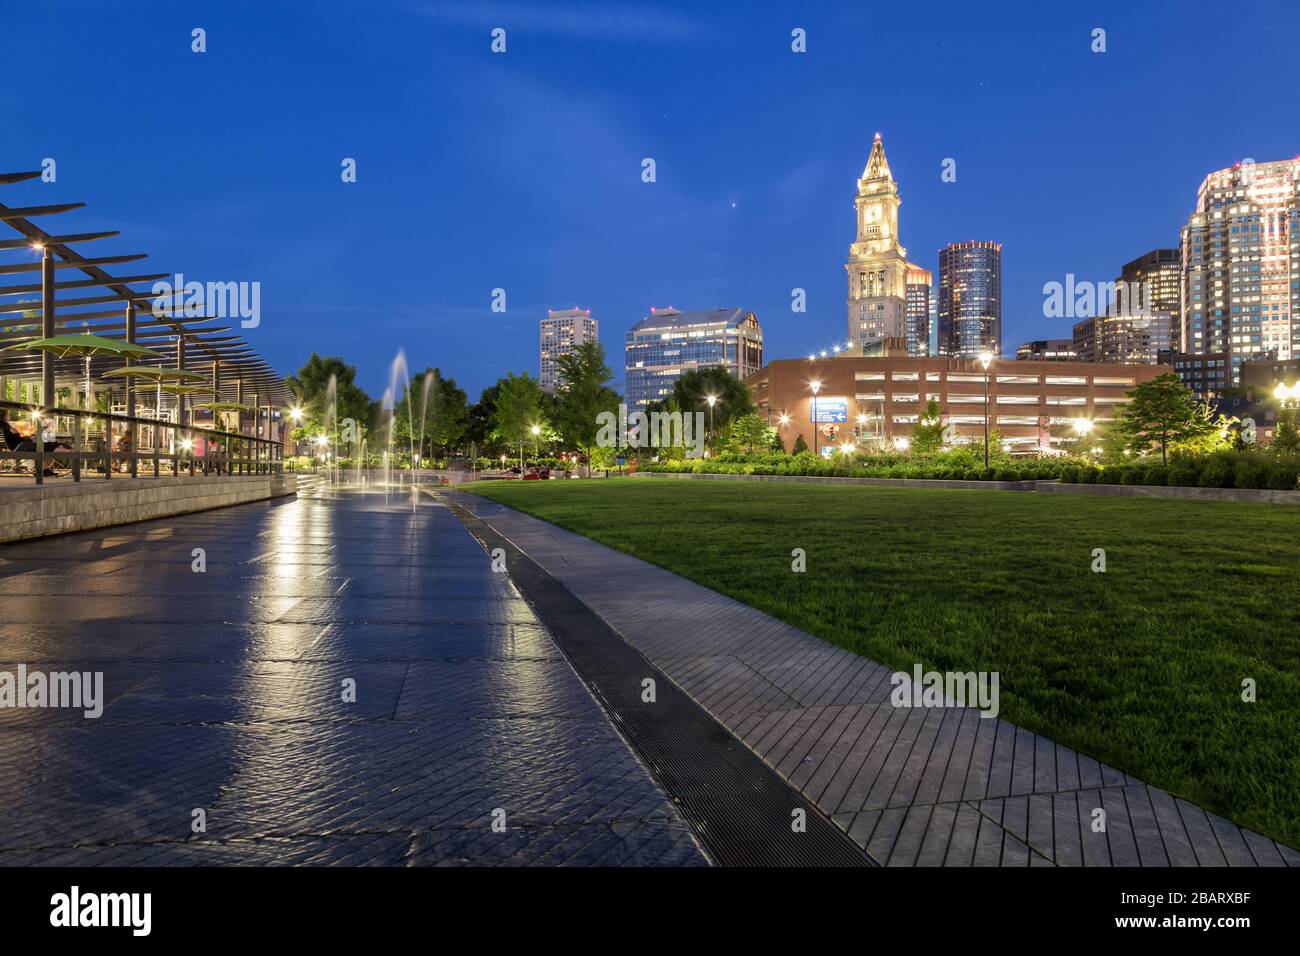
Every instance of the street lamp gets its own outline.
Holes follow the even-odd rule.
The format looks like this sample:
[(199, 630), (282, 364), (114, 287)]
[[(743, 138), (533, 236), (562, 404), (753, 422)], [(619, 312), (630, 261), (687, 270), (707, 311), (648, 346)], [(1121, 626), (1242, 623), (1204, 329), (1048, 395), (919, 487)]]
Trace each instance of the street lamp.
[[(537, 453), (537, 439), (541, 431), (540, 425), (534, 424), (529, 428), (534, 440), (535, 450), (535, 456)], [(523, 450), (523, 442), (521, 438), (521, 475), (524, 467)]]
[(817, 396), (821, 386), (821, 381), (815, 380), (809, 383), (813, 395), (812, 410), (812, 424), (814, 435), (814, 453), (820, 455), (820, 442), (818, 428), (817, 401)]
[(1281, 408), (1293, 408), (1300, 400), (1300, 379), (1295, 384), (1289, 387), (1284, 383), (1279, 382), (1275, 388), (1273, 394), (1278, 401)]
[(705, 396), (709, 409), (709, 431), (711, 435), (713, 431), (713, 409), (719, 397), (713, 393)]
[(989, 468), (989, 383), (990, 377), (988, 373), (993, 357), (992, 352), (984, 351), (979, 354), (978, 358), (984, 370), (984, 414), (983, 418), (984, 432), (984, 468)]

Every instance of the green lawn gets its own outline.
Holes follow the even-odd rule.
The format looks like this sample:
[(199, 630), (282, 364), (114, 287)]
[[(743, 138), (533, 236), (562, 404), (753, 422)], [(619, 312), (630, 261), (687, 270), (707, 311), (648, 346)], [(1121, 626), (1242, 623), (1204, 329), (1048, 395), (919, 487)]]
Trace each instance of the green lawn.
[[(837, 644), (896, 668), (999, 672), (1002, 716), (1300, 848), (1300, 509), (1284, 506), (992, 492), (638, 478), (627, 480), (479, 483), (473, 490), (690, 578)], [(1258, 703), (1241, 701), (1243, 679), (1256, 680)], [(790, 570), (795, 547), (807, 551), (807, 573)], [(1106, 573), (1091, 571), (1094, 548), (1106, 549)]]

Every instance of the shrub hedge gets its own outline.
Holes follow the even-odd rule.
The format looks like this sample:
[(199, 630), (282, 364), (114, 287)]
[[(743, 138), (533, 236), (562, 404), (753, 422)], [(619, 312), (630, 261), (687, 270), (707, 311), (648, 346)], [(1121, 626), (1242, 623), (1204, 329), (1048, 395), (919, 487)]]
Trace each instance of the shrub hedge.
[(1057, 478), (1067, 459), (995, 459), (986, 470), (981, 458), (962, 450), (933, 456), (919, 457), (889, 453), (848, 455), (839, 454), (829, 459), (820, 458), (810, 452), (788, 455), (776, 452), (747, 455), (725, 452), (713, 458), (660, 462), (640, 462), (637, 469), (646, 472), (711, 474), (744, 474), (767, 475), (996, 481), (1014, 481)]
[(1068, 483), (1084, 483), (1290, 490), (1300, 488), (1300, 455), (1275, 455), (1266, 451), (1224, 451), (1202, 456), (1174, 456), (1167, 465), (1148, 459), (1101, 467), (1067, 457), (1013, 459), (1002, 457), (985, 469), (981, 458), (964, 449), (923, 457), (892, 453), (840, 455), (826, 460), (806, 451), (793, 456), (776, 452), (745, 455), (726, 451), (712, 458), (639, 463), (639, 471), (670, 473), (768, 475), (993, 481), (1058, 480)]
[(1222, 451), (1202, 456), (1178, 456), (1171, 459), (1166, 467), (1158, 462), (1142, 461), (1100, 467), (1076, 463), (1063, 467), (1059, 478), (1062, 482), (1221, 488), (1296, 490), (1300, 485), (1300, 455), (1275, 455), (1265, 451)]

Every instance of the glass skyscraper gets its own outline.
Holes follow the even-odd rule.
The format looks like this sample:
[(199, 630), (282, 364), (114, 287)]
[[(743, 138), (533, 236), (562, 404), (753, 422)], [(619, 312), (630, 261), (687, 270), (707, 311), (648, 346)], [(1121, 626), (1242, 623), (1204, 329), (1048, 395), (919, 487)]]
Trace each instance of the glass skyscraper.
[(651, 314), (632, 327), (626, 335), (626, 399), (629, 406), (644, 408), (648, 403), (665, 399), (671, 394), (674, 384), (683, 373), (698, 368), (721, 366), (741, 380), (761, 369), (763, 364), (762, 331), (753, 312), (737, 308), (690, 312), (670, 309), (652, 309)]
[(965, 358), (975, 358), (985, 350), (996, 356), (1001, 355), (1001, 302), (1000, 243), (985, 241), (951, 243), (939, 252), (938, 327), (938, 350), (940, 355)]

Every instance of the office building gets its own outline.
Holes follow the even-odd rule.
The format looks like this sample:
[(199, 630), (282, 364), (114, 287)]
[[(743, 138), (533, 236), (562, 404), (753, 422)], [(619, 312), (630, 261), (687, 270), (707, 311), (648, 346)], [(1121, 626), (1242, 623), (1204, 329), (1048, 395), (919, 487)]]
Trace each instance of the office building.
[(1160, 352), (1171, 350), (1172, 318), (1169, 314), (1150, 314), (1121, 312), (1084, 319), (1073, 325), (1072, 347), (1080, 361), (1131, 364), (1138, 363), (1157, 364)]
[(549, 393), (554, 392), (560, 383), (557, 361), (560, 356), (570, 353), (577, 347), (585, 343), (598, 341), (598, 321), (591, 318), (590, 310), (575, 309), (569, 310), (548, 310), (547, 317), (541, 320), (540, 335), (540, 367), (539, 382), (542, 389)]
[(1180, 348), (1181, 322), (1181, 254), (1178, 248), (1159, 248), (1151, 251), (1125, 264), (1122, 269), (1118, 284), (1121, 289), (1140, 289), (1140, 310), (1150, 314), (1168, 316), (1170, 328), (1170, 348), (1176, 351)]
[(1047, 340), (1035, 340), (1021, 344), (1016, 350), (1015, 357), (1016, 361), (1072, 361), (1077, 360), (1078, 356), (1071, 339), (1049, 339)]
[(1202, 399), (1207, 400), (1218, 397), (1231, 387), (1231, 381), (1229, 356), (1225, 353), (1197, 354), (1164, 350), (1158, 356), (1160, 364), (1172, 368), (1184, 385)]
[(720, 366), (741, 380), (759, 370), (763, 363), (762, 331), (754, 313), (740, 308), (731, 308), (683, 313), (670, 307), (666, 309), (652, 309), (651, 314), (632, 327), (626, 335), (626, 398), (628, 405), (642, 408), (649, 403), (668, 398), (678, 377), (691, 369)]
[(1001, 355), (1001, 245), (995, 242), (972, 241), (950, 244), (939, 252), (938, 319), (938, 350), (940, 355), (958, 358), (974, 358), (984, 352)]
[(930, 353), (931, 322), (931, 293), (932, 275), (929, 271), (909, 261), (906, 272), (906, 318), (905, 337), (908, 354), (914, 357), (927, 357)]

